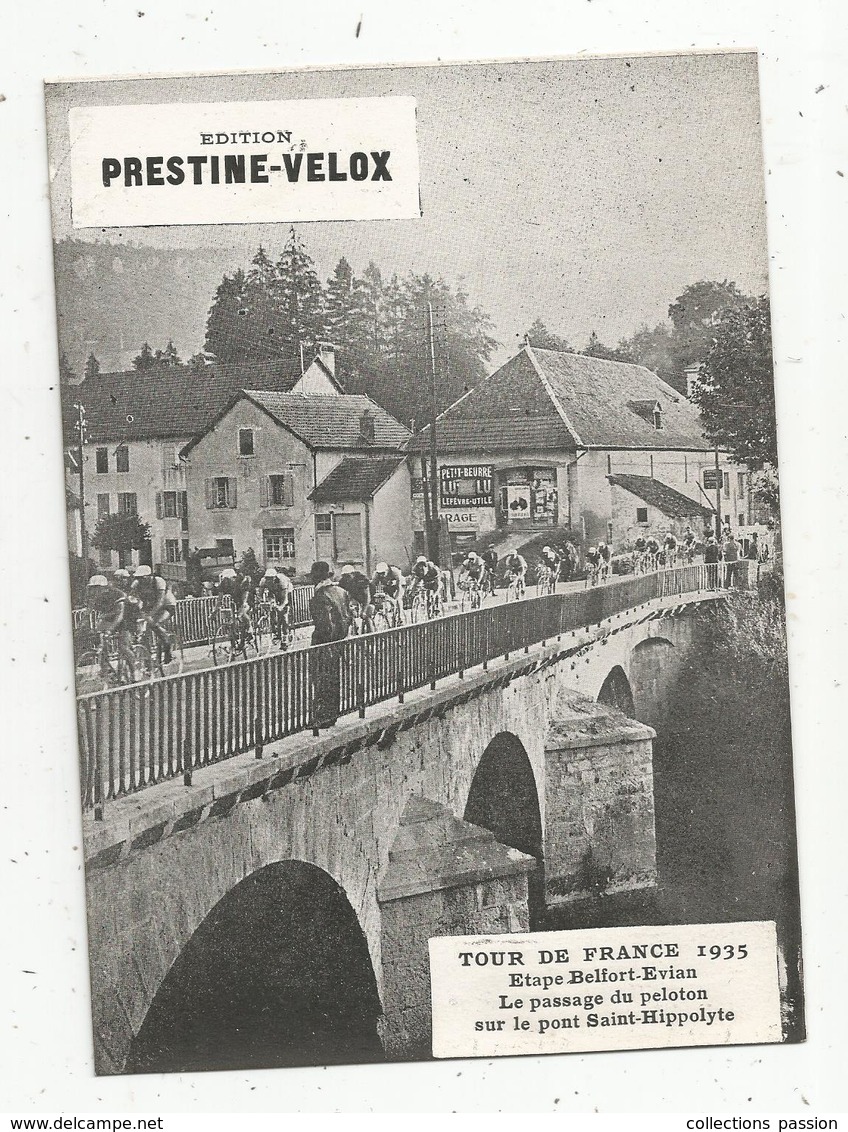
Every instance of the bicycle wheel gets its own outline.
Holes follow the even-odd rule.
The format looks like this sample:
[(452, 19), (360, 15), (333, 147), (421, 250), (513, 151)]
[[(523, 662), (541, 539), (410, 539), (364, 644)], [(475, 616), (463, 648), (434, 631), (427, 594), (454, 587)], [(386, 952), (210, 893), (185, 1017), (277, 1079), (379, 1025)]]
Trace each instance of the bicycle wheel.
[(153, 679), (155, 666), (150, 647), (146, 642), (142, 641), (135, 644), (132, 648), (134, 670), (130, 675), (128, 662), (125, 670), (130, 676), (129, 682), (134, 682), (142, 680), (149, 680)]
[(428, 619), (428, 604), (426, 594), (422, 593), (416, 593), (413, 599), (411, 610), (411, 622), (415, 624), (418, 623), (425, 623)]
[(271, 619), (269, 613), (263, 613), (257, 617), (253, 632), (253, 639), (257, 655), (263, 655), (270, 651), (271, 646), (272, 634)]
[(471, 593), (471, 609), (474, 610), (481, 608), (483, 596), (482, 586), (473, 586)]
[(216, 666), (229, 663), (232, 659), (232, 653), (233, 643), (230, 623), (219, 623), (211, 640), (211, 648), (213, 661)]

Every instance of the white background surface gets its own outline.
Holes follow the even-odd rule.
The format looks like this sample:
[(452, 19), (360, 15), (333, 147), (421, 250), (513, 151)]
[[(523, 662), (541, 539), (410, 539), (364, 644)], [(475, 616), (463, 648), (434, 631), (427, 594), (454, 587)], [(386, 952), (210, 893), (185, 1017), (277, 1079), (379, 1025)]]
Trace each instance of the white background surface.
[[(0, 1054), (0, 1110), (120, 1113), (263, 1111), (759, 1112), (797, 1110), (799, 1117), (844, 1110), (846, 1007), (846, 683), (846, 366), (845, 344), (848, 79), (845, 5), (838, 0), (565, 0), (554, 2), (303, 3), (164, 0), (31, 0), (4, 6), (0, 47), (0, 376), (2, 387), (1, 593), (3, 630), (0, 798), (3, 1023)], [(97, 1080), (92, 1073), (65, 540), (54, 305), (41, 79), (48, 77), (277, 68), (306, 65), (730, 47), (760, 49), (791, 652), (809, 1041), (804, 1045), (580, 1055), (488, 1061)]]

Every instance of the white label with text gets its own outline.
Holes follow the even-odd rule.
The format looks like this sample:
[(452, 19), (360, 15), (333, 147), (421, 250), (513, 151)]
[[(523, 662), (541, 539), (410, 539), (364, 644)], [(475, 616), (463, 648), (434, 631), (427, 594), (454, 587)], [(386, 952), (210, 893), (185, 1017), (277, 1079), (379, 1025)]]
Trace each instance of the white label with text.
[(760, 921), (722, 924), (596, 929), (509, 936), (436, 937), (429, 940), (433, 1021), (433, 1053), (435, 1057), (467, 1057), (682, 1046), (780, 1042), (781, 1012), (775, 923)]
[(75, 228), (195, 224), (406, 219), (420, 216), (415, 100), (409, 96), (281, 101), (76, 107), (69, 112), (73, 224)]

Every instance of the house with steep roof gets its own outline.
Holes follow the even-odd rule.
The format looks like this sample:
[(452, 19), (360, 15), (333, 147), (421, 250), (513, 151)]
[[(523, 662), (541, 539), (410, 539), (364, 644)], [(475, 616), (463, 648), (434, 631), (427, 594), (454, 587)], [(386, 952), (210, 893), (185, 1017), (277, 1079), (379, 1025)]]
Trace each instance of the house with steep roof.
[(102, 569), (130, 565), (140, 559), (177, 579), (184, 576), (190, 541), (186, 475), (180, 451), (196, 435), (204, 431), (240, 389), (260, 387), (274, 392), (337, 397), (343, 390), (335, 375), (333, 347), (321, 343), (305, 366), (297, 356), (237, 365), (209, 365), (199, 368), (185, 365), (100, 374), (63, 390), (63, 420), (67, 456), (67, 485), (79, 495), (80, 454), (77, 405), (83, 406), (84, 432), (82, 451), (86, 529), (91, 536), (100, 518), (116, 511), (134, 511), (150, 528), (150, 543), (141, 551), (119, 555), (114, 552), (91, 550)]
[(370, 573), (380, 559), (406, 565), (411, 551), (410, 483), (405, 450), (411, 433), (366, 395), (324, 395), (249, 389), (237, 393), (205, 430), (184, 447), (181, 454), (186, 463), (191, 547), (217, 547), (239, 555), (251, 547), (262, 564), (288, 567), (303, 575), (317, 558), (329, 561), (334, 570), (348, 564)]
[[(617, 549), (632, 544), (635, 530), (666, 529), (686, 499), (699, 534), (714, 521), (715, 508), (736, 527), (746, 521), (747, 473), (733, 465), (726, 453), (720, 453), (717, 472), (715, 452), (704, 435), (698, 410), (686, 397), (645, 367), (527, 346), (436, 418), (439, 514), (446, 519), (455, 546), (495, 532), (503, 543), (524, 532), (567, 528), (589, 542), (608, 541)], [(416, 434), (410, 444), (414, 476), (418, 476), (413, 522), (416, 532), (424, 528), (423, 465), (430, 443), (429, 427)]]

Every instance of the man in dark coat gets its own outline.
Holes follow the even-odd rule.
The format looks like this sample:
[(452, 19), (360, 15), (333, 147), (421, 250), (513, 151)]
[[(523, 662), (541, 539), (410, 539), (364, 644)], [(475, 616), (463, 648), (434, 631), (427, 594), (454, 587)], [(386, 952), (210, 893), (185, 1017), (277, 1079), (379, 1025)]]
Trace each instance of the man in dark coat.
[[(309, 578), (315, 589), (309, 606), (314, 628), (311, 641), (312, 645), (327, 645), (344, 640), (351, 624), (351, 617), (348, 594), (333, 581), (331, 568), (327, 562), (320, 561), (313, 564)], [(338, 717), (340, 704), (340, 657), (337, 649), (323, 649), (320, 654), (313, 654), (313, 729), (334, 725)]]

